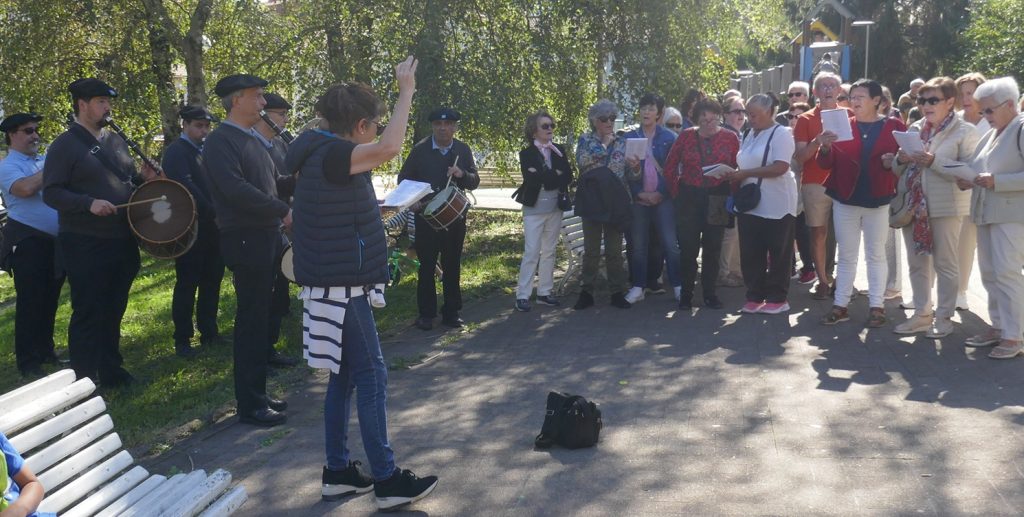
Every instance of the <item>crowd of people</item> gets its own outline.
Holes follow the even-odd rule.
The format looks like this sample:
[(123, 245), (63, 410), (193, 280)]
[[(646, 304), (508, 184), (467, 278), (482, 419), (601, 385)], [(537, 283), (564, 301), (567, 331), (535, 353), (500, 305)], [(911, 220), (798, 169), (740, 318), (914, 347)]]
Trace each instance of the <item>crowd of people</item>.
[[(870, 312), (865, 326), (876, 329), (890, 325), (884, 301), (902, 297), (901, 307), (915, 311), (909, 319), (891, 327), (894, 333), (941, 338), (954, 332), (954, 311), (967, 309), (966, 290), (977, 251), (982, 281), (988, 294), (991, 328), (966, 340), (967, 347), (993, 347), (988, 357), (1005, 360), (1024, 354), (1024, 221), (1024, 161), (1020, 89), (1012, 77), (988, 80), (980, 74), (915, 80), (894, 106), (890, 89), (869, 78), (846, 84), (834, 72), (822, 71), (810, 83), (791, 82), (782, 100), (773, 94), (756, 94), (746, 99), (733, 89), (715, 99), (694, 88), (683, 97), (680, 108), (666, 107), (663, 98), (651, 93), (639, 98), (636, 129), (615, 131), (620, 109), (610, 100), (599, 100), (588, 111), (590, 131), (579, 137), (575, 152), (577, 173), (565, 159), (565, 148), (551, 141), (555, 120), (545, 111), (534, 113), (526, 120), (526, 147), (520, 154), (523, 179), (532, 196), (516, 199), (523, 204), (525, 247), (514, 308), (531, 311), (532, 278), (539, 276), (536, 301), (549, 306), (560, 303), (551, 294), (556, 221), (565, 209), (555, 202), (575, 183), (575, 214), (581, 217), (584, 245), (580, 291), (574, 310), (592, 307), (600, 260), (604, 258), (612, 307), (627, 308), (671, 287), (679, 310), (693, 310), (699, 270), (701, 300), (705, 309), (723, 309), (718, 287), (746, 287), (743, 313), (781, 314), (790, 311), (791, 283), (814, 284), (809, 296), (832, 301), (832, 308), (819, 319), (824, 326), (848, 322), (851, 299), (865, 293)], [(854, 287), (862, 242), (867, 273), (866, 293)], [(840, 126), (826, 125), (822, 113), (841, 109)], [(903, 293), (900, 268), (909, 269), (910, 293)], [(643, 150), (628, 150), (639, 141)]]

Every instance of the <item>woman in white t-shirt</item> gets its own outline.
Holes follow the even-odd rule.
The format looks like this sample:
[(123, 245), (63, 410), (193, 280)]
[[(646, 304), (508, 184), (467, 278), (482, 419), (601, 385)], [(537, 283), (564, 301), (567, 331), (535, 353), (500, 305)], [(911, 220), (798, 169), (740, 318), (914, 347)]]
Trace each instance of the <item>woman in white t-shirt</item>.
[(741, 266), (746, 287), (746, 303), (741, 310), (746, 313), (780, 314), (791, 310), (787, 300), (793, 253), (794, 228), (798, 201), (798, 187), (790, 163), (796, 148), (791, 130), (774, 122), (775, 111), (771, 98), (759, 93), (748, 100), (746, 106), (750, 129), (743, 137), (737, 159), (738, 170), (729, 178), (741, 186), (760, 183), (761, 198), (756, 207), (739, 215), (738, 220)]

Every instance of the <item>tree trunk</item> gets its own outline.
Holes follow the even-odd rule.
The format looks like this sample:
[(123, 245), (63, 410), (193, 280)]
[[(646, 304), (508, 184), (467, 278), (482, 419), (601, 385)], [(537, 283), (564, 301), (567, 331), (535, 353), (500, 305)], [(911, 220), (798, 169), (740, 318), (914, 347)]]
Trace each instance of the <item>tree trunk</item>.
[(186, 95), (187, 103), (191, 105), (200, 105), (204, 107), (208, 105), (208, 96), (204, 70), (204, 50), (203, 33), (213, 9), (213, 0), (199, 0), (190, 20), (188, 32), (181, 42), (181, 50), (185, 65), (187, 77)]
[(419, 60), (417, 71), (417, 94), (415, 100), (415, 118), (413, 122), (413, 141), (417, 142), (431, 133), (430, 125), (426, 119), (428, 114), (446, 101), (444, 83), (440, 78), (444, 78), (445, 60), (444, 56), (445, 42), (444, 37), (446, 33), (444, 25), (447, 18), (448, 2), (444, 1), (428, 0), (424, 6), (424, 23), (414, 54)]
[(172, 70), (173, 60), (172, 49), (170, 39), (166, 24), (161, 18), (167, 15), (162, 5), (156, 6), (160, 0), (145, 0), (143, 3), (145, 7), (148, 37), (151, 55), (151, 71), (154, 77), (161, 117), (161, 124), (165, 146), (176, 140), (180, 133), (180, 128), (178, 124), (176, 92), (173, 82)]

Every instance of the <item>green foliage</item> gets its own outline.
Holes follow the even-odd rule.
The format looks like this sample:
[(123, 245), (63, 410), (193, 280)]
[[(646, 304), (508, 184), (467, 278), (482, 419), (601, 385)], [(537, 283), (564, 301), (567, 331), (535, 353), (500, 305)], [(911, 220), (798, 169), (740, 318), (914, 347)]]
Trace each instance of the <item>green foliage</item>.
[(965, 48), (965, 56), (960, 65), (960, 72), (977, 71), (990, 77), (1014, 75), (1019, 79), (1024, 79), (1021, 74), (1024, 69), (1024, 34), (1021, 29), (1024, 25), (1024, 0), (974, 0), (971, 4), (972, 20), (962, 37)]

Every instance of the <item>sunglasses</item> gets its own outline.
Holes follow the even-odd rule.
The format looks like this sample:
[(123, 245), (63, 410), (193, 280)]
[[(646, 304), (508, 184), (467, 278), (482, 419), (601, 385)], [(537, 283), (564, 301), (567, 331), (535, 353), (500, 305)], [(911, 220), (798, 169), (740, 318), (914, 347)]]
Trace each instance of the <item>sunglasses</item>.
[(670, 129), (682, 129), (683, 125), (682, 123), (666, 123), (665, 126)]
[(743, 114), (743, 115), (747, 114), (747, 110), (743, 109), (734, 109), (736, 110), (732, 110), (725, 112), (728, 114)]
[(925, 98), (920, 96), (917, 100), (917, 105), (923, 106), (926, 104), (934, 106), (946, 99), (935, 97), (931, 97)]
[(539, 128), (543, 130), (554, 130), (556, 127), (555, 123), (551, 122), (553, 123), (545, 123), (540, 125)]
[(376, 136), (381, 136), (388, 126), (378, 121), (372, 120), (370, 122), (376, 125)]
[[(987, 115), (992, 115), (992, 114), (1006, 103), (1002, 103), (992, 108), (986, 108), (982, 110), (981, 111), (982, 114)], [(1009, 102), (1013, 102), (1011, 101), (1006, 101)]]
[(800, 114), (794, 114), (789, 113), (785, 114), (785, 116), (788, 120), (792, 120), (798, 118)]
[(36, 127), (28, 127), (16, 130), (22, 132), (27, 135), (37, 134), (38, 132), (38, 128)]
[(596, 120), (602, 123), (614, 122), (617, 117), (617, 113), (616, 115), (612, 115), (599, 117), (598, 116)]
[(849, 97), (845, 95), (842, 95), (837, 97), (837, 101), (841, 102), (848, 101), (849, 99)]
[(786, 95), (790, 98), (797, 97), (805, 96), (803, 92), (791, 92)]

